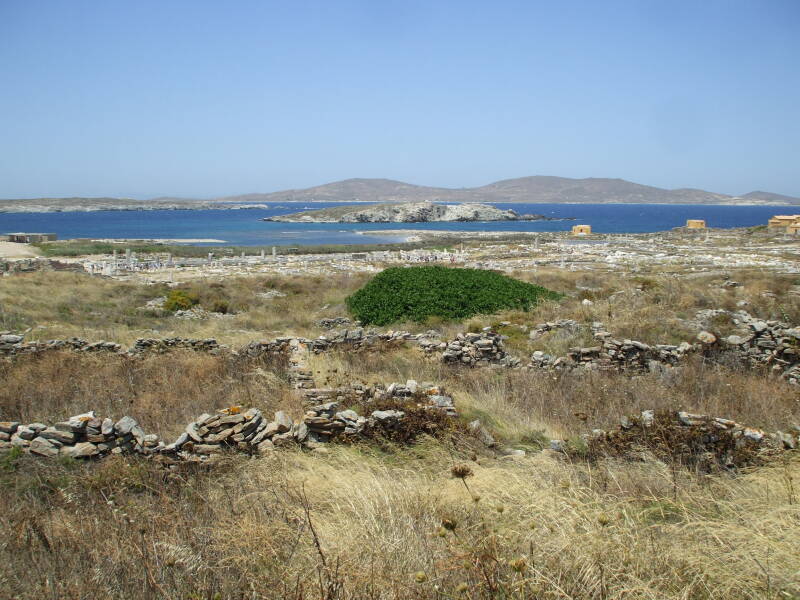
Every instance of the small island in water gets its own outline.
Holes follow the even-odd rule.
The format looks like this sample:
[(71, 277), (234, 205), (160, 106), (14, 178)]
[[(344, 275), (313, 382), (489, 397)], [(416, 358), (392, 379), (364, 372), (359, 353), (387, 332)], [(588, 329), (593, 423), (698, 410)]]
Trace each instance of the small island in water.
[(537, 214), (527, 214), (521, 215), (510, 209), (506, 210), (485, 204), (438, 204), (431, 202), (412, 202), (410, 203), (383, 203), (358, 206), (351, 205), (299, 212), (286, 215), (266, 217), (260, 220), (267, 221), (286, 222), (333, 223), (404, 223), (437, 222), (500, 221), (560, 220)]

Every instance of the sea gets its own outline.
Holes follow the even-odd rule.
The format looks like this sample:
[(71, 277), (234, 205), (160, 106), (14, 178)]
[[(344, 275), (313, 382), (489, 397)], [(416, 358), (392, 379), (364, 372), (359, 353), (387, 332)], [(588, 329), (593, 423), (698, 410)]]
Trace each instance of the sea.
[(720, 228), (743, 227), (765, 224), (770, 217), (794, 208), (777, 206), (680, 205), (668, 204), (495, 204), (498, 208), (515, 210), (519, 214), (534, 213), (561, 220), (551, 221), (402, 223), (375, 224), (371, 223), (286, 223), (260, 221), (263, 217), (287, 214), (308, 209), (315, 209), (352, 204), (344, 202), (316, 202), (312, 204), (284, 203), (270, 205), (266, 208), (253, 208), (218, 210), (172, 210), (27, 213), (0, 213), (0, 233), (23, 232), (41, 232), (56, 233), (59, 239), (87, 238), (180, 239), (219, 240), (194, 244), (208, 246), (230, 245), (243, 246), (291, 246), (392, 243), (406, 239), (387, 233), (399, 229), (463, 231), (545, 232), (570, 230), (574, 224), (590, 224), (595, 233), (641, 233), (662, 231), (685, 225), (686, 219), (704, 219), (709, 227)]

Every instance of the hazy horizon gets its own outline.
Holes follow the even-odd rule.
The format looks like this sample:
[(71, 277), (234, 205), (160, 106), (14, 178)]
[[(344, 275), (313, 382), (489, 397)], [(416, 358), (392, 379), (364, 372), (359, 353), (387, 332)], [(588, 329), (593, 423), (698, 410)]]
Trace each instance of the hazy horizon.
[(757, 190), (800, 197), (800, 73), (796, 66), (800, 50), (800, 4), (791, 0), (682, 2), (443, 3), (350, 1), (285, 3), (244, 1), (231, 6), (201, 1), (118, 3), (4, 0), (0, 6), (0, 198), (70, 197), (205, 198), (306, 188), (351, 178), (386, 178), (424, 186), (462, 188), (536, 174), (575, 178), (616, 178), (666, 189), (695, 188), (736, 196)]

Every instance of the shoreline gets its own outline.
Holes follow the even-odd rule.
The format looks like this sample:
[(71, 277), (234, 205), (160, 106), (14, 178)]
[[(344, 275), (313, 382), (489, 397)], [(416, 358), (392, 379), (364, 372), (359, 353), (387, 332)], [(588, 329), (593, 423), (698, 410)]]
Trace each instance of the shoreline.
[[(189, 244), (212, 243), (229, 243), (225, 240), (210, 238), (92, 238), (89, 242), (106, 243), (142, 243), (165, 244)], [(74, 241), (66, 239), (58, 241)]]
[[(147, 201), (113, 206), (104, 205), (94, 206), (77, 205), (55, 206), (42, 203), (25, 206), (26, 201), (11, 205), (3, 205), (4, 200), (0, 200), (0, 214), (48, 214), (102, 212), (148, 212), (155, 211), (238, 210), (269, 209), (278, 204), (301, 204), (305, 205), (326, 204), (352, 205), (375, 204), (375, 201), (352, 200), (287, 200), (273, 201), (270, 205), (258, 202), (217, 201), (183, 205), (176, 204), (148, 205)], [(565, 206), (590, 206), (594, 205), (643, 206), (730, 207), (755, 207), (796, 208), (800, 211), (800, 204), (766, 201), (757, 202), (751, 201), (741, 202), (737, 201), (693, 204), (653, 202), (624, 202), (604, 201), (582, 202), (504, 201), (463, 201), (431, 200), (437, 204), (475, 204), (540, 206), (544, 205)], [(410, 201), (398, 201), (397, 204), (413, 203)]]

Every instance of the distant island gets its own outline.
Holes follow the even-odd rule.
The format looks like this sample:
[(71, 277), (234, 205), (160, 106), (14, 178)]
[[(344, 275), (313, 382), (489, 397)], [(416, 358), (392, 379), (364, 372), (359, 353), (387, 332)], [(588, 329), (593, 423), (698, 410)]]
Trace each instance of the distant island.
[(496, 204), (501, 203), (575, 203), (598, 204), (620, 203), (631, 204), (707, 204), (730, 205), (800, 205), (800, 198), (760, 191), (754, 191), (740, 196), (736, 196), (688, 188), (670, 190), (635, 183), (621, 179), (597, 178), (576, 179), (547, 176), (532, 176), (505, 180), (474, 188), (448, 188), (421, 186), (387, 179), (350, 179), (309, 188), (261, 194), (249, 194), (220, 198), (225, 201), (282, 203), (287, 202), (354, 202), (377, 203), (402, 202), (460, 202)]
[(399, 203), (404, 202), (498, 203), (657, 204), (697, 204), (783, 206), (800, 205), (800, 198), (762, 191), (755, 191), (736, 196), (689, 188), (666, 189), (634, 183), (623, 179), (595, 178), (576, 179), (547, 176), (533, 176), (504, 180), (475, 188), (446, 188), (415, 185), (387, 179), (349, 179), (308, 188), (203, 199), (163, 197), (148, 200), (116, 198), (37, 198), (0, 200), (0, 212), (49, 212), (127, 210), (174, 210), (263, 208), (264, 204), (295, 202)]
[(315, 223), (411, 223), (434, 222), (508, 221), (556, 220), (542, 215), (530, 214), (521, 215), (512, 210), (505, 210), (484, 204), (435, 204), (431, 202), (415, 202), (411, 203), (387, 203), (362, 206), (346, 206), (334, 207), (263, 218), (263, 221)]
[(232, 201), (183, 199), (173, 198), (159, 198), (148, 200), (143, 200), (120, 198), (94, 198), (72, 197), (64, 198), (4, 199), (0, 199), (0, 213), (45, 213), (68, 212), (125, 211), (176, 210), (238, 210), (264, 208), (269, 208), (266, 204), (240, 203)]

